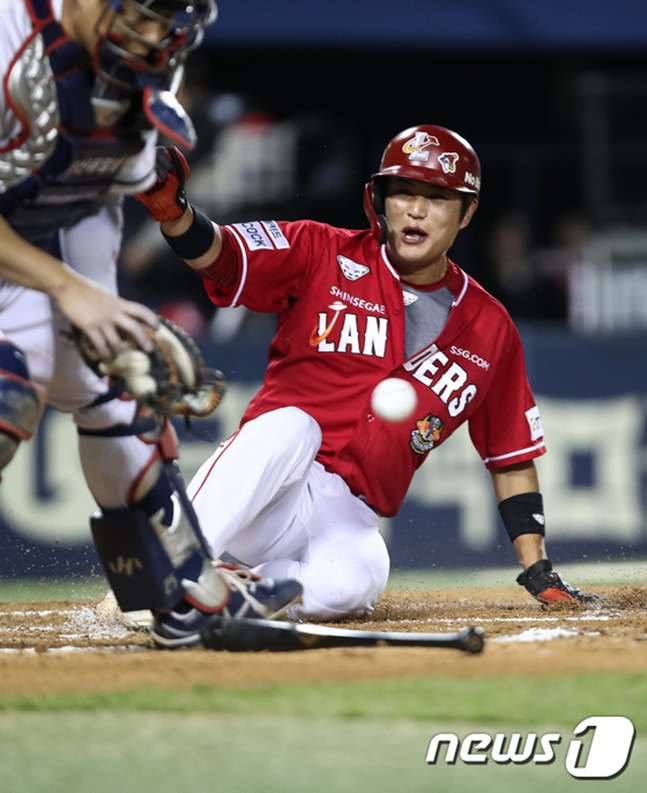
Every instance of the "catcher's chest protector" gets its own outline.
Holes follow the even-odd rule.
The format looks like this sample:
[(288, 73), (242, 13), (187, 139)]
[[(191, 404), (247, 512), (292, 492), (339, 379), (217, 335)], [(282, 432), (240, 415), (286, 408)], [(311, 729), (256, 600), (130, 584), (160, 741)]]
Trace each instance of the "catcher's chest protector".
[[(130, 103), (130, 99), (112, 123), (98, 127), (91, 82), (80, 68), (81, 52), (77, 44), (66, 36), (59, 22), (53, 18), (49, 0), (24, 0), (34, 22), (33, 31), (12, 66), (6, 81), (9, 102), (19, 111), (25, 128), (12, 147), (3, 153), (3, 164), (0, 173), (0, 210), (26, 239), (43, 237), (48, 226), (52, 231), (89, 212), (88, 203), (105, 194), (128, 159), (140, 153), (144, 149), (143, 125), (140, 120), (125, 124), (119, 120)], [(29, 211), (23, 202), (29, 202)]]

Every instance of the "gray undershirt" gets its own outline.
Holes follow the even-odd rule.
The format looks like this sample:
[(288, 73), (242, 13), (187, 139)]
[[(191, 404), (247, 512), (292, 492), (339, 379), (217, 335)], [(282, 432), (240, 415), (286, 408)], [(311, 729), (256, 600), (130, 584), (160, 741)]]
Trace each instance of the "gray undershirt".
[(434, 341), (446, 325), (454, 298), (454, 294), (446, 286), (432, 291), (419, 291), (407, 284), (403, 289), (403, 295), (405, 303), (405, 357), (408, 358)]

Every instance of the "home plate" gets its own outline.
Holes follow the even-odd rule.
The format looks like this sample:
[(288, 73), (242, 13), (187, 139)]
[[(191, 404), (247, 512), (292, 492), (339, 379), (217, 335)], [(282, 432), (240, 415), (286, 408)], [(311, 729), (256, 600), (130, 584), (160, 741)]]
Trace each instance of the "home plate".
[(96, 613), (97, 617), (106, 622), (119, 622), (127, 628), (134, 630), (143, 630), (147, 629), (151, 626), (153, 619), (151, 611), (147, 610), (142, 610), (123, 612), (120, 610), (113, 592), (110, 590), (96, 607)]

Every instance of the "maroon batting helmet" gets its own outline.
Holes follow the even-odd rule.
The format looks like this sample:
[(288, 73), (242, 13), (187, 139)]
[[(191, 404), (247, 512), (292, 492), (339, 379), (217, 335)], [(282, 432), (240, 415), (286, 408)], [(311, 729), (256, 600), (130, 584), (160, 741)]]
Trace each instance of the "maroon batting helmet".
[(364, 198), (364, 209), (378, 244), (385, 243), (388, 232), (384, 212), (384, 198), (380, 182), (383, 177), (395, 176), (424, 181), (471, 195), (478, 199), (481, 185), (481, 169), (479, 160), (472, 146), (458, 134), (444, 127), (429, 125), (420, 125), (408, 128), (396, 135), (387, 146), (383, 154), (378, 171), (372, 175), (365, 187)]

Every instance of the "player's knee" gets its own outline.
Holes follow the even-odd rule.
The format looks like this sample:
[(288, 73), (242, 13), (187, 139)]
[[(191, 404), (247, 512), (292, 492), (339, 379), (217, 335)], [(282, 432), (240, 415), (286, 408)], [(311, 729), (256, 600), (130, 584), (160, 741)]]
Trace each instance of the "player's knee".
[(10, 462), (20, 442), (31, 438), (38, 425), (42, 411), (43, 403), (38, 389), (30, 380), (27, 362), (21, 350), (7, 340), (1, 340), (0, 345), (0, 471)]
[(321, 441), (321, 430), (319, 424), (311, 415), (299, 408), (292, 406), (280, 409), (289, 414), (289, 420), (295, 434), (313, 436), (319, 439), (319, 446)]
[(341, 559), (332, 559), (325, 564), (310, 564), (303, 581), (304, 589), (302, 603), (295, 608), (295, 617), (332, 620), (371, 613), (379, 597), (385, 589), (389, 572), (389, 558), (381, 536), (375, 533), (373, 542), (365, 543), (365, 553), (350, 554)]
[(285, 448), (293, 448), (298, 445), (311, 447), (314, 456), (320, 448), (322, 440), (322, 431), (317, 421), (309, 414), (299, 408), (292, 406), (288, 406), (263, 414), (253, 421), (258, 425), (264, 425), (268, 434), (276, 432), (282, 441), (281, 445)]
[(351, 585), (347, 583), (341, 586), (329, 585), (325, 588), (313, 587), (305, 585), (301, 603), (295, 606), (290, 613), (290, 617), (297, 619), (334, 621), (346, 618), (363, 616), (371, 613), (381, 592), (369, 591), (355, 582)]

